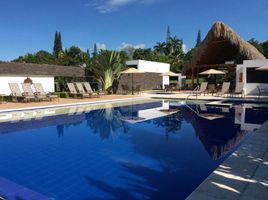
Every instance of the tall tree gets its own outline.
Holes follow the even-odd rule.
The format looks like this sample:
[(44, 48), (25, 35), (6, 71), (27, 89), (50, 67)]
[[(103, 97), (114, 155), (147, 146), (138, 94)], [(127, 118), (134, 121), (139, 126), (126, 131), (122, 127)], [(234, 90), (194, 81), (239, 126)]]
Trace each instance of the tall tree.
[(59, 52), (63, 51), (62, 50), (62, 44), (61, 37), (61, 33), (56, 31), (55, 33), (54, 44), (53, 51), (53, 55), (56, 57), (58, 57)]
[(175, 52), (180, 51), (181, 53), (182, 49), (183, 41), (175, 36), (176, 37), (171, 37), (170, 40), (169, 44), (167, 46), (168, 49), (170, 54), (173, 54)]
[(169, 25), (167, 29), (166, 40), (166, 44), (168, 44), (170, 42), (171, 34)]
[(160, 55), (165, 55), (166, 51), (166, 43), (164, 42), (157, 42), (155, 46), (154, 45), (154, 50)]
[(202, 38), (201, 40), (201, 32), (199, 28), (198, 32), (196, 42), (195, 48), (198, 48), (200, 46)]
[(96, 42), (94, 45), (93, 56), (94, 57), (98, 54), (98, 50)]
[(262, 46), (264, 55), (268, 60), (268, 40), (264, 42), (263, 41)]
[(58, 32), (58, 42), (57, 40), (58, 46), (58, 50), (61, 51), (62, 51), (62, 45), (61, 32)]
[(261, 52), (263, 55), (264, 53), (263, 47), (261, 43), (259, 43), (259, 41), (254, 38), (251, 38), (248, 42), (257, 48), (257, 50)]

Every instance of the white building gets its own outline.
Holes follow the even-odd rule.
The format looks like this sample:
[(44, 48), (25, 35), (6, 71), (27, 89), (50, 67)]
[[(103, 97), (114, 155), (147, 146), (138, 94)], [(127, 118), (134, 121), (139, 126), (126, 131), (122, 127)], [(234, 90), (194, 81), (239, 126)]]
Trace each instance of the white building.
[[(141, 60), (132, 60), (125, 63), (130, 67), (134, 67), (143, 72), (152, 73), (158, 73), (160, 74), (165, 73), (170, 71), (170, 64), (166, 63), (155, 62), (151, 61)], [(162, 86), (164, 89), (164, 85), (169, 85), (170, 81), (170, 77), (168, 76), (163, 76), (162, 79)], [(180, 74), (178, 74), (178, 78), (179, 84), (182, 83), (182, 78), (186, 78)]]
[(246, 95), (258, 95), (259, 93), (257, 86), (258, 86), (262, 89), (267, 89), (268, 87), (268, 72), (266, 71), (260, 71), (256, 70), (257, 68), (268, 64), (268, 59), (261, 59), (259, 60), (245, 60), (244, 59), (243, 64), (237, 65), (236, 70), (236, 83), (242, 82), (243, 84), (243, 88)]
[(31, 79), (33, 83), (42, 83), (45, 92), (55, 92), (55, 82), (54, 77), (85, 77), (84, 69), (80, 67), (63, 66), (40, 64), (19, 63), (9, 62), (0, 62), (0, 95), (10, 95), (11, 93), (8, 83), (18, 83), (21, 88), (21, 83), (23, 83), (27, 78)]

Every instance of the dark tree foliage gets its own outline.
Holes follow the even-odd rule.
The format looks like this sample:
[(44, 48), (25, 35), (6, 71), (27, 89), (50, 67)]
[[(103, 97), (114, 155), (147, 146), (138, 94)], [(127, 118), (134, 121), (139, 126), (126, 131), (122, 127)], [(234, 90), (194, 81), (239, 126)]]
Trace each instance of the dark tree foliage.
[(262, 43), (263, 51), (264, 56), (268, 59), (268, 40)]
[(201, 36), (201, 32), (202, 31), (198, 30), (197, 39), (196, 40), (196, 44), (195, 46), (197, 49), (200, 45), (202, 41)]
[(34, 54), (27, 54), (23, 56), (18, 57), (17, 59), (13, 60), (13, 62), (21, 62), (28, 63), (45, 64), (55, 64), (56, 60), (54, 56), (48, 52), (42, 50)]
[(154, 60), (154, 55), (151, 49), (149, 48), (147, 49), (136, 49), (133, 54), (133, 59), (136, 60)]
[(264, 53), (262, 44), (258, 42), (255, 38), (253, 38), (248, 41), (248, 42), (253, 45), (253, 46), (257, 48), (257, 50), (261, 52), (263, 54)]
[(170, 27), (168, 25), (166, 36), (166, 43), (169, 43), (170, 41), (171, 36)]
[(98, 54), (98, 50), (96, 42), (94, 45), (93, 56), (94, 57)]
[(62, 44), (61, 37), (61, 33), (56, 31), (54, 40), (53, 55), (56, 57), (58, 57), (59, 54), (62, 50)]

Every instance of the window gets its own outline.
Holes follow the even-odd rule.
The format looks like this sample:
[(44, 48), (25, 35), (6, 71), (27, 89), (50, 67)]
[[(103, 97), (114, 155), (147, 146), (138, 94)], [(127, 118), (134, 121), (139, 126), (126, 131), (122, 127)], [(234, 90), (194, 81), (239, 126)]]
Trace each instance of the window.
[(259, 71), (255, 69), (257, 68), (247, 68), (247, 83), (268, 83), (268, 71)]

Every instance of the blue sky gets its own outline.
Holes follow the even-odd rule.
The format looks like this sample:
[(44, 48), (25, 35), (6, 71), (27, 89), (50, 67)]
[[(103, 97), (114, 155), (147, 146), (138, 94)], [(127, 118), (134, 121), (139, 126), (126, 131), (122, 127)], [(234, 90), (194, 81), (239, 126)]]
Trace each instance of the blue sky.
[(84, 49), (88, 49), (92, 50), (94, 43), (99, 43), (99, 47), (118, 50), (127, 44), (133, 45), (136, 47), (151, 47), (158, 41), (165, 41), (167, 25), (170, 26), (172, 35), (176, 35), (184, 40), (185, 46), (189, 49), (194, 46), (198, 29), (201, 29), (203, 38), (212, 25), (216, 21), (222, 21), (230, 26), (243, 38), (248, 40), (253, 37), (260, 41), (268, 40), (268, 0), (152, 0), (0, 0), (0, 60), (11, 60), (28, 52), (33, 53), (41, 49), (46, 50), (51, 52), (53, 44), (54, 34), (56, 30), (62, 32), (63, 47), (69, 47), (75, 45)]

